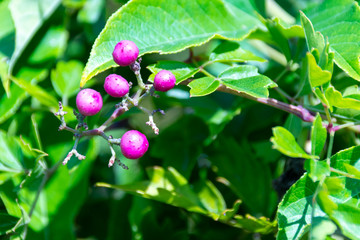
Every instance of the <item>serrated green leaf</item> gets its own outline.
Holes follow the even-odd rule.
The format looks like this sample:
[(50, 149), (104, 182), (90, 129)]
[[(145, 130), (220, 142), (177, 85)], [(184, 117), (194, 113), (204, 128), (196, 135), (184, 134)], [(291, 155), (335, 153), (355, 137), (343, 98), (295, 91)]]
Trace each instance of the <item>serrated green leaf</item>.
[(190, 92), (190, 96), (192, 97), (195, 97), (204, 96), (212, 93), (217, 90), (217, 89), (220, 85), (220, 81), (213, 77), (202, 77), (204, 78), (199, 78), (194, 80), (187, 85), (191, 88)]
[(51, 78), (52, 84), (57, 94), (62, 97), (69, 98), (75, 95), (79, 89), (79, 85), (81, 77), (81, 74), (85, 66), (80, 62), (75, 60), (72, 60), (67, 62), (61, 61), (57, 63), (56, 68), (51, 71)]
[[(178, 0), (170, 2), (165, 0), (156, 1), (148, 0), (132, 1), (128, 3), (121, 8), (110, 17), (105, 27), (94, 43), (91, 53), (82, 76), (81, 87), (91, 78), (99, 73), (116, 65), (112, 58), (112, 51), (117, 42), (126, 39), (134, 41), (137, 45), (141, 55), (148, 53), (157, 52), (161, 54), (178, 52), (186, 48), (201, 45), (215, 37), (229, 39), (240, 40), (247, 36), (253, 30), (260, 25), (260, 22), (254, 17), (226, 2), (218, 0), (209, 1), (203, 0), (197, 0), (193, 1), (185, 0)], [(172, 24), (164, 24), (164, 22), (170, 23)]]
[(9, 66), (10, 67), (9, 71), (11, 72), (18, 59), (25, 49), (33, 37), (43, 24), (53, 13), (61, 4), (61, 0), (15, 0), (11, 2), (9, 6), (16, 30), (15, 49), (10, 61)]
[(235, 42), (225, 41), (215, 48), (211, 54), (210, 53), (209, 61), (214, 62), (238, 62), (255, 61), (264, 62), (267, 60), (257, 56), (250, 51), (241, 48), (240, 44), (239, 44)]
[(328, 40), (330, 44), (330, 50), (335, 54), (334, 59), (336, 64), (354, 79), (360, 80), (360, 66), (359, 62), (360, 50), (358, 46), (360, 39), (360, 26), (358, 23), (360, 20), (360, 10), (357, 2), (352, 0), (345, 0), (341, 1), (335, 0), (327, 0), (305, 12), (312, 22), (315, 30), (321, 32)]
[(264, 75), (259, 74), (257, 69), (255, 66), (247, 65), (241, 65), (243, 66), (231, 67), (226, 70), (219, 75), (219, 81), (227, 87), (234, 90), (248, 94), (252, 96), (257, 97), (267, 98), (269, 94), (268, 89), (269, 88), (277, 87), (277, 84), (270, 79)]
[(307, 171), (310, 178), (315, 182), (316, 182), (323, 179), (328, 176), (330, 176), (330, 167), (327, 163), (326, 161), (319, 161), (312, 159), (307, 159), (305, 162), (304, 167), (306, 171)]
[(273, 129), (273, 137), (269, 140), (273, 143), (273, 147), (285, 155), (291, 157), (298, 158), (315, 159), (319, 157), (317, 156), (308, 154), (299, 146), (294, 137), (289, 131), (282, 127), (276, 127), (274, 128)]
[(277, 217), (279, 228), (277, 236), (277, 240), (290, 239), (299, 239), (306, 234), (309, 230), (309, 226), (311, 222), (311, 215), (314, 210), (314, 217), (321, 217), (326, 214), (321, 211), (318, 206), (313, 210), (312, 203), (313, 196), (317, 188), (318, 183), (314, 183), (306, 174), (302, 177), (288, 190), (283, 199), (280, 203), (278, 208)]
[(308, 76), (310, 83), (311, 87), (317, 87), (329, 82), (330, 82), (332, 76), (331, 72), (330, 72), (326, 70), (322, 70), (321, 67), (318, 66), (314, 57), (311, 53), (307, 53), (308, 72)]
[[(336, 173), (331, 173), (331, 175), (324, 180), (325, 184), (319, 193), (317, 200), (322, 209), (315, 207), (313, 216), (316, 218), (324, 216), (325, 212), (340, 228), (343, 234), (351, 239), (358, 239), (359, 226), (358, 194), (360, 194), (360, 180), (345, 177)], [(312, 213), (312, 200), (319, 183), (314, 183), (306, 173), (302, 178), (295, 183), (287, 192), (283, 200), (279, 205), (278, 212), (278, 216), (279, 230), (277, 239), (298, 239), (309, 231)], [(331, 167), (345, 172), (346, 170), (344, 163), (348, 164), (360, 170), (360, 146), (349, 148), (339, 152), (331, 157)], [(323, 191), (326, 186), (327, 191)], [(302, 212), (297, 210), (302, 208)]]
[(325, 94), (326, 98), (330, 105), (330, 106), (334, 106), (340, 108), (348, 108), (353, 109), (360, 110), (360, 100), (355, 99), (347, 97), (343, 97), (341, 93), (342, 92), (337, 91), (333, 86), (331, 86), (326, 89)]
[(188, 64), (182, 62), (172, 61), (159, 61), (158, 63), (151, 65), (147, 66), (147, 67), (152, 73), (149, 78), (148, 80), (152, 83), (155, 76), (158, 72), (162, 70), (166, 70), (171, 71), (174, 75), (176, 79), (176, 84), (178, 84), (188, 79), (189, 78), (194, 76), (199, 70), (198, 68), (195, 68)]
[(324, 147), (326, 140), (327, 136), (327, 132), (325, 127), (322, 124), (322, 120), (319, 114), (318, 114), (315, 119), (313, 123), (313, 125), (311, 129), (311, 154), (319, 156), (321, 153)]

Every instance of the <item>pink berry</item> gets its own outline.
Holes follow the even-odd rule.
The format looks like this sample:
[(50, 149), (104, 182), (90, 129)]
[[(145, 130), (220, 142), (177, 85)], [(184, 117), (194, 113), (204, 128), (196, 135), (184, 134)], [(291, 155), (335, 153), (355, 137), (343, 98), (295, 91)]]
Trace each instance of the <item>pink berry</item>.
[(122, 66), (127, 66), (134, 62), (137, 58), (139, 54), (139, 50), (135, 43), (129, 40), (123, 40), (119, 42), (118, 42), (115, 47), (113, 53), (112, 53), (114, 61), (119, 65)]
[(129, 131), (128, 131), (123, 135), (121, 139), (120, 146), (122, 153), (126, 158), (131, 159), (137, 159), (141, 157), (145, 154), (148, 149), (149, 145), (148, 141), (145, 135), (140, 132), (136, 130), (131, 130)]
[(102, 97), (101, 97), (100, 93), (92, 89), (88, 88), (86, 89), (82, 89), (77, 95), (76, 100), (76, 104), (79, 111), (82, 115), (87, 116), (91, 116), (96, 114), (101, 110), (103, 103)]
[(156, 91), (160, 91), (165, 92), (171, 89), (175, 86), (176, 80), (175, 76), (172, 73), (172, 72), (165, 70), (160, 70), (155, 76), (153, 85)]
[(110, 74), (110, 75), (106, 77), (104, 84), (104, 88), (107, 93), (111, 96), (120, 98), (126, 95), (129, 91), (129, 84), (126, 79), (125, 80), (122, 76), (115, 74)]

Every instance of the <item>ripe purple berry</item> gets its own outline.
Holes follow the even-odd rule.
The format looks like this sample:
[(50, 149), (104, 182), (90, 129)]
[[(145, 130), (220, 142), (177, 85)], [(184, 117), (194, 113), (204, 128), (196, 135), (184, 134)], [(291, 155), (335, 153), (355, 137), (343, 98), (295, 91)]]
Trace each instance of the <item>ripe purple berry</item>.
[(145, 154), (148, 149), (149, 145), (148, 141), (145, 135), (140, 132), (136, 130), (132, 130), (128, 131), (122, 136), (120, 144), (121, 151), (124, 156), (129, 159), (137, 159), (141, 157)]
[(118, 65), (123, 66), (127, 66), (134, 62), (137, 58), (139, 54), (139, 50), (135, 43), (129, 40), (123, 40), (119, 42), (116, 45), (112, 54), (113, 55), (113, 59)]
[(103, 101), (101, 96), (100, 93), (92, 89), (88, 88), (86, 89), (82, 89), (77, 95), (76, 100), (76, 104), (79, 111), (82, 115), (87, 116), (91, 116), (97, 114), (101, 109), (103, 105)]
[(165, 92), (171, 89), (175, 86), (176, 80), (175, 76), (172, 73), (172, 72), (165, 70), (160, 70), (155, 76), (153, 85), (156, 91), (160, 91)]
[(126, 79), (125, 80), (122, 76), (115, 74), (110, 74), (110, 75), (106, 77), (104, 84), (104, 88), (107, 93), (111, 96), (120, 98), (126, 95), (129, 91), (129, 84)]

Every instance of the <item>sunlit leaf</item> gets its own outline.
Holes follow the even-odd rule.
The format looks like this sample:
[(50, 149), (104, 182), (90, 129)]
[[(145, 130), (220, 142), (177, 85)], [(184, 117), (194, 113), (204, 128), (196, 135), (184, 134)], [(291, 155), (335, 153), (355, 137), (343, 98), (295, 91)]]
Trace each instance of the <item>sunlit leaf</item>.
[(306, 14), (313, 23), (315, 31), (319, 31), (324, 37), (328, 38), (330, 45), (330, 50), (335, 54), (334, 59), (336, 64), (348, 74), (356, 80), (360, 80), (360, 66), (359, 62), (360, 50), (357, 43), (360, 41), (360, 27), (358, 23), (360, 19), (360, 11), (358, 3), (352, 0), (345, 0), (341, 1), (335, 0), (326, 0), (305, 12)]
[(324, 147), (326, 140), (327, 136), (327, 132), (325, 127), (322, 124), (322, 120), (319, 114), (318, 114), (315, 119), (313, 123), (313, 125), (311, 129), (311, 154), (314, 155), (320, 155)]
[(278, 150), (285, 155), (289, 156), (290, 157), (296, 157), (310, 159), (318, 158), (317, 156), (308, 154), (299, 146), (294, 137), (289, 131), (282, 127), (277, 127), (273, 128), (273, 136), (271, 139), (272, 144), (273, 142), (273, 147)]
[(241, 66), (233, 67), (229, 68), (220, 74), (219, 78), (224, 85), (229, 88), (236, 91), (245, 93), (255, 97), (260, 97), (267, 98), (269, 94), (268, 88), (272, 88), (278, 85), (270, 79), (264, 75), (259, 74), (257, 69), (255, 66), (247, 65), (243, 65)]
[(254, 17), (226, 2), (218, 0), (211, 1), (199, 0), (194, 1), (178, 0), (176, 2), (144, 0), (145, 1), (132, 1), (122, 7), (108, 19), (106, 26), (98, 37), (93, 46), (89, 59), (82, 76), (81, 87), (91, 78), (97, 74), (116, 65), (112, 58), (112, 51), (117, 42), (126, 39), (134, 41), (137, 45), (140, 51), (140, 55), (153, 52), (166, 53), (174, 53), (193, 46), (197, 46), (201, 45), (215, 37), (240, 40), (244, 38), (261, 23)]
[(18, 59), (25, 49), (33, 37), (43, 24), (53, 13), (61, 4), (61, 0), (42, 0), (38, 1), (30, 0), (15, 0), (10, 2), (9, 6), (16, 30), (15, 49), (10, 61), (10, 72), (11, 72)]

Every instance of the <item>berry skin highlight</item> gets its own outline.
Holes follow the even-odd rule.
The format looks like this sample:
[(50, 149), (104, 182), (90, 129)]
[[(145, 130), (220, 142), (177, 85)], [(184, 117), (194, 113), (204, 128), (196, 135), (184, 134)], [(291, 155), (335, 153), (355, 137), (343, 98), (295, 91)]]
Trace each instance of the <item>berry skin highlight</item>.
[(123, 40), (119, 42), (118, 42), (115, 47), (113, 53), (112, 52), (113, 59), (118, 65), (123, 66), (128, 66), (134, 62), (135, 62), (139, 54), (139, 50), (135, 43), (129, 40)]
[(121, 76), (116, 74), (111, 74), (105, 78), (104, 87), (105, 90), (110, 96), (120, 98), (126, 95), (129, 91), (129, 84), (127, 80)]
[(79, 111), (82, 115), (87, 116), (91, 116), (97, 114), (101, 109), (103, 105), (103, 101), (101, 96), (100, 93), (92, 89), (88, 88), (86, 89), (82, 89), (77, 95), (76, 100), (76, 104)]
[(132, 130), (128, 131), (122, 136), (120, 144), (121, 151), (124, 156), (129, 159), (137, 159), (141, 157), (145, 154), (148, 149), (149, 145), (149, 143), (145, 135), (140, 132), (136, 130)]
[(166, 92), (174, 87), (176, 83), (176, 79), (174, 75), (173, 75), (171, 71), (163, 70), (161, 70), (155, 75), (154, 79), (154, 83), (153, 85), (156, 91)]

